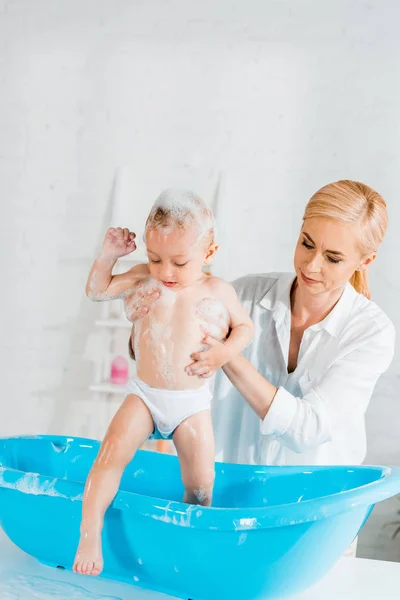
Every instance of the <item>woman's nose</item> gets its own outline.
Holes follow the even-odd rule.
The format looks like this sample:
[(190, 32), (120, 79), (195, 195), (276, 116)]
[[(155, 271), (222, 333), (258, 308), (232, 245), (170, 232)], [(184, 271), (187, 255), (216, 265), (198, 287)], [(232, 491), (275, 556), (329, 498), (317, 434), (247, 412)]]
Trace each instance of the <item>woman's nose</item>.
[(315, 254), (311, 257), (311, 258), (309, 262), (307, 264), (308, 270), (311, 272), (318, 272), (321, 270), (323, 258), (321, 255)]

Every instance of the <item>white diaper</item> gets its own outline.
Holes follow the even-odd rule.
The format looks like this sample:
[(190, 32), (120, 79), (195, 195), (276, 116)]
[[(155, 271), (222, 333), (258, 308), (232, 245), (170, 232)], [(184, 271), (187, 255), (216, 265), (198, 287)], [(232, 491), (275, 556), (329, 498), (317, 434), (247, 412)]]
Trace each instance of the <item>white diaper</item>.
[(142, 399), (151, 412), (154, 422), (156, 430), (165, 438), (169, 438), (180, 424), (189, 417), (202, 411), (210, 409), (210, 405), (212, 394), (209, 383), (205, 381), (204, 385), (197, 389), (181, 390), (158, 389), (150, 386), (145, 383), (136, 376), (127, 382), (126, 389), (127, 393), (136, 395)]

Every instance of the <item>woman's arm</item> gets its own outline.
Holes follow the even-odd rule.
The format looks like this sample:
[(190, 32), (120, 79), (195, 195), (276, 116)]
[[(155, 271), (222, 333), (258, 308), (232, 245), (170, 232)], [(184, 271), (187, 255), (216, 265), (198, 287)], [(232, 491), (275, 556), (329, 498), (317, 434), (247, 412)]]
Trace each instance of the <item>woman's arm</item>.
[[(294, 452), (303, 453), (331, 440), (333, 431), (345, 421), (349, 422), (363, 418), (378, 378), (389, 366), (393, 356), (394, 344), (394, 328), (390, 323), (383, 329), (376, 330), (371, 322), (371, 329), (348, 348), (330, 368), (311, 384), (310, 390), (302, 397), (295, 396), (282, 387), (277, 388), (268, 381), (243, 357), (239, 356), (223, 367), (224, 372), (243, 397), (260, 418), (260, 429), (262, 434), (278, 437), (280, 442)], [(212, 341), (207, 337), (207, 343)]]
[[(224, 372), (231, 382), (237, 389), (261, 420), (265, 418), (272, 404), (278, 389), (263, 377), (251, 364), (244, 356), (238, 355), (222, 368)], [(209, 344), (210, 338), (207, 339)]]

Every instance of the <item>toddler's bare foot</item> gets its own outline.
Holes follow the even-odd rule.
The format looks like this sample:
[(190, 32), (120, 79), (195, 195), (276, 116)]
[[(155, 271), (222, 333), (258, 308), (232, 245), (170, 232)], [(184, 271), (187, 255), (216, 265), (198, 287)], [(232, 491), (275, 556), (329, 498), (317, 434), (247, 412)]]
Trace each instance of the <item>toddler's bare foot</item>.
[(103, 562), (101, 542), (101, 532), (97, 533), (90, 533), (86, 532), (81, 534), (79, 543), (73, 566), (73, 571), (82, 574), (96, 576), (100, 574), (103, 569)]

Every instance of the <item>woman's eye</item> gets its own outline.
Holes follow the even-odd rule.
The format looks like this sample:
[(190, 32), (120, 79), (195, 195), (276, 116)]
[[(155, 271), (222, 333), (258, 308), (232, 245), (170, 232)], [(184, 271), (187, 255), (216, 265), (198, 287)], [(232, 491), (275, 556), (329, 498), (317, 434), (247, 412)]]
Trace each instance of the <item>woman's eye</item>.
[(159, 260), (155, 260), (150, 258), (150, 262), (155, 263), (153, 264), (158, 264), (162, 262)]
[(302, 245), (308, 249), (312, 249), (313, 247), (313, 246), (309, 244), (304, 240), (303, 239)]
[(187, 262), (179, 264), (177, 263), (175, 263), (175, 266), (180, 267), (182, 267), (188, 264), (188, 260)]
[(342, 261), (340, 259), (336, 259), (328, 256), (329, 257), (327, 257), (330, 262), (336, 264)]

